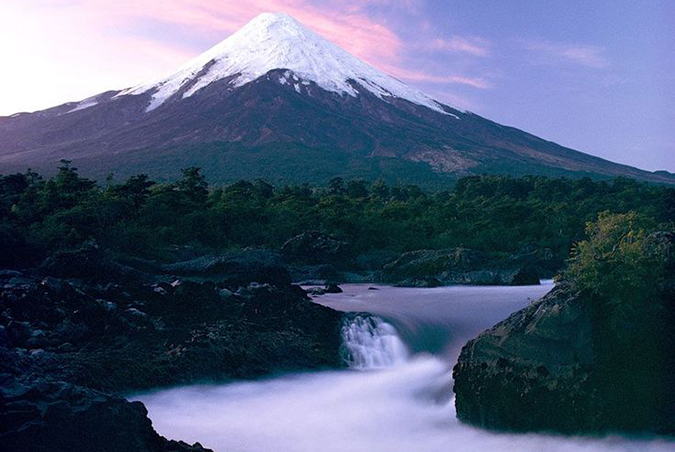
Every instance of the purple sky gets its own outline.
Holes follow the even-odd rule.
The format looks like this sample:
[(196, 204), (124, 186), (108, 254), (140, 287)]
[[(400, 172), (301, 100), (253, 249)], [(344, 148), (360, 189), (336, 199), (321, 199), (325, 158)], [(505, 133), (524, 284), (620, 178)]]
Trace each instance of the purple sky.
[(209, 0), (4, 0), (0, 5), (0, 114), (34, 110), (85, 97), (106, 90), (126, 87), (165, 73), (223, 39), (262, 11), (284, 11), (368, 62), (443, 101), (584, 152), (649, 170), (664, 169), (675, 172), (675, 1), (663, 0), (570, 0), (560, 1), (508, 0)]

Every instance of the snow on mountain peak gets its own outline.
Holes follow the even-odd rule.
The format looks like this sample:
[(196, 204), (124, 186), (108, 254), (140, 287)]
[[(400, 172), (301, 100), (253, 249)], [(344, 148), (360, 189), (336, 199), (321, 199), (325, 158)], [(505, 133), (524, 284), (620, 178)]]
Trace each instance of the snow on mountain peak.
[[(134, 95), (152, 91), (152, 98), (147, 111), (157, 108), (169, 98), (182, 90), (182, 98), (189, 97), (202, 88), (216, 81), (230, 77), (232, 86), (241, 86), (262, 76), (274, 69), (288, 69), (303, 82), (314, 82), (323, 89), (343, 95), (358, 96), (358, 92), (348, 80), (352, 80), (365, 89), (385, 100), (389, 97), (398, 97), (446, 114), (440, 103), (421, 92), (406, 85), (400, 81), (377, 70), (305, 27), (287, 14), (263, 13), (256, 17), (234, 34), (189, 62), (167, 77), (122, 91), (119, 95)], [(300, 92), (299, 84), (295, 84), (296, 91)]]

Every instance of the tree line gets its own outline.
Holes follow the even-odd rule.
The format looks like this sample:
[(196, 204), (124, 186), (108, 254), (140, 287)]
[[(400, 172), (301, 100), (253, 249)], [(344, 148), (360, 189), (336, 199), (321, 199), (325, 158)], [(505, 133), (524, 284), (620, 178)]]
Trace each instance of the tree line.
[(542, 177), (472, 176), (460, 179), (451, 190), (429, 192), (414, 186), (392, 186), (380, 180), (372, 182), (334, 178), (326, 186), (294, 185), (275, 187), (263, 180), (239, 181), (225, 186), (211, 187), (198, 167), (185, 168), (179, 181), (158, 184), (144, 174), (133, 176), (120, 183), (109, 178), (102, 184), (82, 177), (69, 161), (63, 161), (55, 175), (47, 180), (32, 171), (0, 176), (0, 239), (4, 252), (0, 262), (4, 266), (31, 265), (55, 250), (76, 247), (91, 240), (113, 251), (139, 257), (163, 260), (170, 259), (170, 247), (185, 246), (206, 253), (249, 247), (279, 248), (289, 238), (306, 231), (317, 230), (349, 242), (353, 256), (382, 251), (401, 252), (419, 249), (435, 249), (462, 246), (496, 254), (518, 253), (536, 249), (548, 249), (561, 267), (573, 244), (583, 239), (586, 223), (596, 219), (599, 212), (636, 213), (656, 224), (671, 225), (675, 220), (675, 189), (646, 184), (623, 178), (607, 181)]

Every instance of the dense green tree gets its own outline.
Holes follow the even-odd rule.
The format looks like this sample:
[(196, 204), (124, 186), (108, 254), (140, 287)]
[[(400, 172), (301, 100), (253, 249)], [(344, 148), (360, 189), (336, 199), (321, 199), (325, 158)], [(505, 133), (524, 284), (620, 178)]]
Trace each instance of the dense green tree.
[(201, 169), (196, 167), (189, 167), (182, 170), (182, 177), (176, 184), (177, 189), (182, 193), (191, 201), (198, 205), (203, 205), (207, 199), (208, 193), (208, 184), (206, 181), (205, 176), (201, 173)]
[(238, 182), (211, 190), (199, 168), (186, 168), (181, 179), (175, 183), (156, 184), (145, 175), (134, 176), (119, 184), (109, 180), (104, 189), (81, 176), (68, 162), (63, 162), (55, 176), (43, 181), (33, 172), (0, 176), (0, 234), (6, 243), (22, 243), (46, 253), (55, 248), (73, 246), (82, 241), (94, 240), (115, 250), (147, 257), (164, 258), (175, 245), (215, 251), (236, 247), (261, 246), (277, 248), (293, 236), (309, 230), (319, 230), (350, 242), (352, 256), (378, 251), (402, 252), (415, 249), (463, 246), (498, 254), (528, 253), (547, 248), (551, 254), (550, 271), (561, 268), (573, 243), (583, 240), (586, 223), (595, 220), (599, 212), (610, 210), (617, 213), (635, 212), (654, 223), (667, 226), (675, 220), (675, 189), (648, 185), (625, 179), (607, 182), (529, 177), (474, 176), (461, 179), (453, 190), (427, 193), (414, 186), (389, 186), (381, 180), (369, 185), (360, 180), (348, 181), (336, 178), (325, 187), (287, 186), (276, 188), (262, 180)]

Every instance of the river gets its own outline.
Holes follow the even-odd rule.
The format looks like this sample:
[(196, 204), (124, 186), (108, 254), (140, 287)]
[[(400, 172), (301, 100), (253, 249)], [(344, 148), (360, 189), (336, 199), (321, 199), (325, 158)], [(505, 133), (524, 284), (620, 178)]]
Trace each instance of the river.
[(263, 380), (214, 385), (195, 385), (158, 391), (134, 397), (145, 403), (156, 430), (166, 437), (199, 443), (218, 452), (360, 452), (537, 451), (593, 452), (616, 451), (674, 451), (675, 444), (659, 439), (639, 439), (615, 436), (601, 438), (567, 437), (554, 435), (493, 433), (459, 423), (455, 418), (451, 370), (461, 347), (467, 340), (550, 290), (553, 284), (549, 280), (540, 286), (510, 287), (469, 287), (461, 286), (427, 289), (396, 288), (383, 286), (344, 285), (344, 293), (316, 297), (315, 301), (345, 312), (369, 312), (379, 317), (371, 318), (356, 316), (342, 330), (345, 350), (351, 369), (283, 375)]

